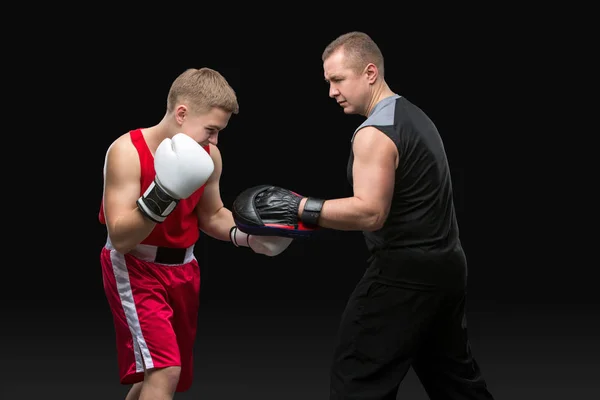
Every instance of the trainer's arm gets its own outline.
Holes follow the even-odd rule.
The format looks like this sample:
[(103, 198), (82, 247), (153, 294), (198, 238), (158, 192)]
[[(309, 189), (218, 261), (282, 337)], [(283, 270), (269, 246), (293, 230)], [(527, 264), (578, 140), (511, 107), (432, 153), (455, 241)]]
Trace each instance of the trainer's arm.
[[(365, 127), (356, 134), (353, 144), (354, 159), (353, 170), (353, 197), (327, 200), (323, 205), (318, 222), (321, 227), (340, 230), (357, 230), (372, 231), (380, 229), (387, 218), (389, 211), (394, 188), (395, 174), (399, 158), (397, 148), (391, 139), (374, 127)], [(306, 199), (301, 200), (299, 208), (299, 215), (301, 215)]]
[(137, 207), (136, 202), (140, 195), (140, 176), (141, 172), (136, 149), (130, 142), (119, 137), (109, 149), (106, 158), (103, 203), (106, 222), (109, 237), (114, 248), (121, 253), (127, 253), (148, 236), (156, 224), (143, 216)]
[(221, 154), (216, 146), (211, 145), (210, 152), (215, 167), (210, 179), (206, 182), (204, 192), (196, 208), (199, 221), (199, 227), (201, 231), (216, 239), (230, 242), (229, 231), (235, 224), (230, 210), (224, 207), (220, 193), (220, 186), (219, 184), (222, 171), (222, 159)]

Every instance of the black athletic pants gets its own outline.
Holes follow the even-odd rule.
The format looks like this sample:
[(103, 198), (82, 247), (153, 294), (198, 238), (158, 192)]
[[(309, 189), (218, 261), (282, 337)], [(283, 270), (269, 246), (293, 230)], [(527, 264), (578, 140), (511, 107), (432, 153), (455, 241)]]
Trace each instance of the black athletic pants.
[(466, 260), (460, 247), (448, 255), (391, 255), (374, 259), (351, 295), (342, 317), (331, 372), (330, 400), (395, 400), (399, 387), (411, 365), (432, 400), (479, 399), (494, 399), (488, 390), (477, 363), (471, 354), (465, 314), (466, 288)]

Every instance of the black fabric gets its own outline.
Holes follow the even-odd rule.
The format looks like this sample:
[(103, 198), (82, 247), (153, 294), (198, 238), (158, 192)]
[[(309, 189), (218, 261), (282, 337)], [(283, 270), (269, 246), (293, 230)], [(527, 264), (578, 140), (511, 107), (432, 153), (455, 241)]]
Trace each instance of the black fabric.
[(388, 216), (380, 230), (362, 232), (371, 255), (367, 270), (350, 297), (342, 316), (331, 371), (330, 400), (395, 400), (399, 386), (412, 365), (431, 400), (493, 400), (477, 363), (472, 355), (468, 338), (466, 315), (467, 261), (460, 242), (458, 225), (454, 207), (452, 181), (442, 139), (434, 123), (422, 110), (402, 96), (393, 95), (378, 102), (367, 118), (355, 131), (347, 167), (347, 178), (353, 186), (354, 151), (359, 144), (362, 127), (373, 127), (391, 140), (397, 148), (398, 158), (393, 195)]
[(182, 264), (185, 262), (186, 250), (185, 248), (176, 248), (158, 247), (157, 250), (154, 262), (162, 264)]
[[(438, 284), (432, 283), (427, 276), (418, 276), (417, 268), (407, 267), (391, 258), (383, 259), (375, 258), (354, 290), (342, 315), (331, 372), (330, 400), (395, 400), (399, 386), (411, 365), (432, 400), (493, 400), (479, 367), (471, 352), (467, 332), (467, 323), (465, 314), (466, 292), (466, 280), (461, 278), (460, 263), (452, 266), (452, 261), (447, 262), (448, 269), (456, 271), (447, 275), (454, 278), (450, 284), (440, 279)], [(410, 280), (402, 273), (402, 269), (413, 269)]]
[[(360, 127), (370, 126), (374, 127), (390, 138), (398, 149), (399, 163), (396, 173), (394, 193), (388, 216), (382, 228), (372, 232), (364, 232), (367, 247), (373, 254), (382, 251), (417, 248), (426, 250), (443, 251), (452, 250), (459, 240), (459, 231), (453, 201), (453, 189), (450, 170), (442, 139), (433, 121), (418, 107), (404, 97), (396, 96), (381, 101)], [(353, 174), (354, 154), (351, 150), (347, 166), (347, 177), (352, 186)], [(354, 135), (360, 135), (360, 129)]]

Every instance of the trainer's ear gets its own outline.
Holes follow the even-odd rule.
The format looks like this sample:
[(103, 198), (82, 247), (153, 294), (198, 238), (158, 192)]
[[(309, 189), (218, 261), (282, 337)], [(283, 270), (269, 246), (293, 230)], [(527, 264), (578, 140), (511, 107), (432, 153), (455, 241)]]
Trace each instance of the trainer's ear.
[(378, 69), (376, 65), (372, 63), (369, 63), (365, 68), (364, 72), (367, 78), (368, 83), (373, 85), (376, 81), (379, 75), (379, 73)]

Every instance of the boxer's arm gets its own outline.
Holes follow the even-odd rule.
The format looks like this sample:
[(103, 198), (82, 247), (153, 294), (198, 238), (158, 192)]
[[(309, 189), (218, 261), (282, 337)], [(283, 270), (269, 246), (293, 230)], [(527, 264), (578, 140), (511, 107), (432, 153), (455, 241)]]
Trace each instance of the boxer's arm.
[(231, 211), (224, 206), (220, 193), (220, 179), (222, 171), (222, 158), (220, 152), (216, 146), (211, 145), (210, 154), (213, 160), (215, 166), (214, 171), (209, 179), (206, 183), (202, 197), (196, 207), (196, 211), (198, 216), (200, 230), (212, 237), (219, 240), (230, 241), (229, 232), (231, 227), (235, 225)]
[[(358, 230), (373, 231), (382, 227), (388, 215), (394, 188), (395, 174), (399, 158), (397, 148), (391, 139), (374, 127), (365, 127), (356, 134), (353, 144), (354, 159), (353, 170), (353, 197), (328, 200), (324, 202), (318, 221), (319, 226), (340, 230)], [(303, 198), (299, 207), (299, 215), (300, 217), (307, 198)]]
[(137, 151), (126, 136), (116, 140), (107, 153), (105, 164), (104, 199), (103, 203), (107, 229), (113, 247), (122, 254), (127, 253), (149, 235), (156, 224), (143, 216), (137, 207), (136, 202), (140, 195), (140, 179), (141, 173)]

